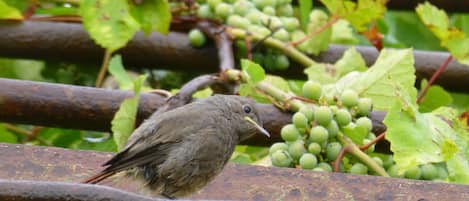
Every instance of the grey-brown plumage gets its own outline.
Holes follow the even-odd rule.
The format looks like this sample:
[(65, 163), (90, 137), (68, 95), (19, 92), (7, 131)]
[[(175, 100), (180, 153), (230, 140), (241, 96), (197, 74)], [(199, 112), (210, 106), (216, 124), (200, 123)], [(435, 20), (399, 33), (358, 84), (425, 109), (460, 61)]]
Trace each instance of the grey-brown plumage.
[(262, 123), (252, 100), (238, 96), (217, 95), (174, 109), (157, 116), (153, 115), (138, 127), (131, 136), (125, 149), (106, 162), (103, 166), (107, 166), (101, 173), (88, 179), (84, 183), (96, 183), (121, 171), (128, 171), (143, 179), (148, 187), (154, 192), (170, 198), (185, 196), (202, 188), (220, 172), (231, 156), (236, 145), (241, 141), (260, 131), (267, 135), (266, 131), (261, 128)]

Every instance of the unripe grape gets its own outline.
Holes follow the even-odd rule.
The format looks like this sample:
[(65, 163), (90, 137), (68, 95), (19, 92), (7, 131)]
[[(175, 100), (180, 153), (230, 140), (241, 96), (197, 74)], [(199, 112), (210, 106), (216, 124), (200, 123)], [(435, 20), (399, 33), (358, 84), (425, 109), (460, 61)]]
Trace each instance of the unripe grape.
[(275, 7), (276, 5), (276, 0), (253, 0), (253, 2), (257, 8), (258, 8), (262, 9), (263, 7), (268, 6)]
[(242, 16), (246, 16), (249, 13), (253, 11), (251, 10), (255, 10), (254, 4), (249, 1), (245, 0), (238, 0), (233, 4), (233, 8), (234, 12), (235, 13)]
[(348, 107), (352, 107), (358, 104), (359, 99), (358, 95), (355, 91), (348, 89), (347, 89), (343, 91), (341, 95), (340, 100), (344, 106)]
[(301, 156), (302, 155), (307, 152), (304, 146), (304, 142), (302, 140), (298, 140), (294, 142), (290, 144), (289, 143), (288, 151), (290, 155), (294, 160), (298, 160)]
[(270, 70), (274, 70), (275, 68), (275, 55), (271, 53), (267, 53), (267, 55), (265, 55), (264, 60), (264, 67), (265, 67)]
[(332, 170), (333, 170), (331, 165), (327, 163), (323, 162), (320, 163), (316, 166), (322, 169), (327, 172), (332, 172)]
[(257, 25), (261, 23), (261, 19), (260, 18), (262, 17), (260, 17), (262, 13), (261, 12), (256, 10), (252, 10), (252, 11), (248, 13), (245, 17), (246, 18), (253, 24), (257, 24)]
[(223, 2), (221, 1), (223, 0), (207, 0), (208, 5), (213, 9), (214, 9), (214, 11), (217, 6), (218, 5)]
[(319, 167), (316, 167), (311, 170), (321, 172), (326, 172), (323, 168)]
[(378, 165), (382, 167), (383, 166), (383, 162), (382, 159), (376, 156), (371, 158), (378, 164)]
[(437, 178), (440, 179), (447, 179), (448, 175), (448, 173), (445, 167), (441, 166), (437, 166), (437, 170), (438, 174)]
[(280, 20), (281, 20), (283, 24), (285, 29), (290, 32), (294, 31), (298, 28), (300, 24), (298, 20), (299, 19), (297, 19), (293, 17), (281, 17)]
[(299, 139), (301, 134), (299, 132), (293, 124), (287, 124), (289, 125), (285, 125), (281, 130), (281, 135), (282, 139), (288, 142), (292, 142), (297, 140), (298, 139)]
[(393, 165), (394, 163), (392, 155), (387, 155), (387, 156), (383, 162), (383, 167), (387, 169)]
[[(371, 145), (367, 150), (365, 150), (366, 153), (370, 153), (374, 152), (375, 148), (375, 144)], [(371, 141), (372, 140), (367, 139), (363, 139), (362, 144), (363, 145), (369, 144)]]
[(192, 46), (196, 47), (200, 47), (204, 45), (206, 41), (206, 39), (204, 35), (200, 30), (196, 29), (193, 29), (189, 32), (188, 37), (190, 42)]
[(309, 122), (307, 118), (303, 113), (299, 112), (298, 112), (294, 114), (292, 118), (292, 121), (296, 128), (305, 128), (309, 127)]
[(279, 6), (277, 7), (276, 12), (278, 16), (282, 16), (289, 17), (293, 16), (294, 13), (292, 5), (288, 4), (287, 5)]
[(265, 6), (262, 10), (263, 13), (270, 16), (275, 16), (276, 12), (274, 8), (270, 6)]
[(291, 164), (293, 160), (292, 159), (288, 152), (284, 150), (278, 150), (272, 154), (271, 157), (272, 165), (279, 167), (289, 167)]
[(316, 142), (320, 144), (326, 142), (326, 141), (328, 138), (328, 132), (324, 127), (320, 126), (315, 126), (310, 130), (310, 134), (309, 138), (311, 142)]
[(290, 41), (290, 37), (288, 32), (284, 29), (283, 28), (278, 30), (273, 34), (273, 36), (274, 38), (282, 41)]
[(327, 159), (330, 161), (335, 161), (340, 152), (342, 148), (342, 145), (338, 142), (330, 142), (326, 147), (326, 153)]
[(264, 65), (265, 56), (261, 53), (259, 52), (256, 52), (252, 53), (252, 61), (262, 66)]
[(372, 99), (370, 98), (360, 98), (358, 102), (357, 111), (359, 115), (364, 116), (368, 116), (372, 109)]
[(316, 109), (314, 115), (314, 116), (316, 120), (320, 125), (327, 126), (331, 121), (333, 117), (332, 111), (331, 111), (329, 107), (325, 106), (321, 106), (317, 108)]
[(322, 91), (320, 83), (312, 80), (308, 80), (310, 81), (305, 82), (302, 89), (303, 95), (305, 97), (309, 99), (316, 100), (318, 100), (321, 95), (321, 91)]
[(349, 172), (353, 174), (363, 174), (361, 175), (367, 174), (368, 170), (368, 167), (361, 163), (356, 163), (350, 168)]
[(249, 20), (238, 15), (232, 15), (228, 17), (227, 21), (227, 25), (239, 28), (245, 29), (250, 25), (250, 21)]
[(357, 124), (355, 125), (365, 128), (367, 132), (370, 132), (372, 129), (372, 121), (367, 117), (361, 117), (357, 119), (355, 123)]
[(282, 54), (278, 55), (277, 54), (275, 61), (275, 69), (278, 70), (284, 70), (288, 68), (290, 64), (287, 56), (286, 56)]
[(206, 4), (204, 4), (200, 6), (197, 11), (197, 15), (202, 18), (213, 18), (213, 12), (211, 10), (210, 6)]
[(314, 111), (312, 106), (306, 105), (302, 107), (301, 107), (299, 111), (300, 112), (302, 113), (307, 117), (308, 121), (312, 121), (314, 116), (312, 115), (314, 115)]
[(321, 152), (321, 148), (320, 144), (316, 143), (317, 142), (313, 142), (309, 144), (308, 149), (309, 152), (315, 155), (317, 155)]
[(299, 160), (299, 163), (302, 169), (312, 169), (316, 167), (317, 163), (317, 159), (315, 155), (308, 153), (304, 153)]
[(338, 125), (342, 127), (347, 125), (351, 123), (352, 117), (348, 110), (342, 108), (342, 109), (337, 110), (335, 117), (335, 119)]
[(224, 19), (233, 14), (233, 7), (229, 4), (225, 3), (221, 3), (217, 5), (215, 9), (215, 15)]
[(286, 143), (280, 142), (276, 142), (278, 143), (275, 143), (271, 146), (269, 150), (269, 154), (273, 154), (275, 151), (280, 150), (288, 150), (288, 145)]
[(337, 123), (335, 122), (337, 121), (332, 120), (327, 127), (326, 126), (328, 132), (329, 138), (334, 138), (338, 135), (339, 131), (339, 128)]
[(391, 177), (396, 178), (403, 178), (403, 175), (401, 175), (397, 172), (399, 172), (398, 166), (397, 168), (397, 165), (394, 165), (390, 166), (387, 170), (387, 172)]
[(420, 176), (425, 180), (429, 180), (436, 179), (438, 176), (438, 169), (434, 166), (436, 165), (430, 164), (425, 164), (420, 167), (422, 175)]
[(416, 166), (406, 171), (404, 176), (406, 177), (404, 178), (415, 179), (417, 180), (421, 178), (421, 171), (419, 167)]

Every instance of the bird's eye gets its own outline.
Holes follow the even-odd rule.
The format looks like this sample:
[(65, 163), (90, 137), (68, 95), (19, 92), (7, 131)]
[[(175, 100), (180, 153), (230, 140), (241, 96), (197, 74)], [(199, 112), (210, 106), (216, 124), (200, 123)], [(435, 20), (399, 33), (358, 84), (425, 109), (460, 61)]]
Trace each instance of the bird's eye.
[(251, 107), (247, 105), (244, 105), (243, 108), (244, 112), (248, 114), (252, 111)]

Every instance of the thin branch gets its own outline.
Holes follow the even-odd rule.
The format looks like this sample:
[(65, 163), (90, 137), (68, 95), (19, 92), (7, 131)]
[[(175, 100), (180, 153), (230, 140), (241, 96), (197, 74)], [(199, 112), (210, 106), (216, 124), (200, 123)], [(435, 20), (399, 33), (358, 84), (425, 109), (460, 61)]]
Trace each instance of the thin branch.
[(348, 150), (348, 146), (344, 146), (339, 153), (335, 161), (334, 162), (334, 172), (339, 172), (340, 170), (340, 163), (345, 155), (345, 154), (347, 151)]
[(99, 74), (96, 80), (96, 87), (101, 87), (103, 81), (107, 71), (110, 59), (113, 51), (112, 51), (108, 49), (105, 52), (104, 58), (102, 64)]
[(446, 69), (448, 65), (451, 61), (452, 60), (452, 56), (450, 54), (443, 64), (440, 65), (440, 66), (435, 72), (432, 76), (430, 80), (428, 82), (424, 89), (419, 93), (417, 100), (417, 104), (422, 103), (420, 102), (424, 99), (423, 98), (430, 87), (435, 81), (438, 76)]
[(310, 33), (304, 37), (295, 41), (290, 42), (291, 47), (292, 46), (296, 46), (310, 39), (320, 33), (331, 27), (332, 27), (333, 24), (337, 22), (340, 18), (339, 16), (334, 15), (329, 19), (327, 23)]
[(359, 147), (360, 149), (360, 150), (364, 151), (368, 149), (370, 147), (375, 144), (379, 141), (383, 139), (384, 139), (385, 135), (385, 132), (383, 132), (370, 142), (367, 144), (363, 145)]

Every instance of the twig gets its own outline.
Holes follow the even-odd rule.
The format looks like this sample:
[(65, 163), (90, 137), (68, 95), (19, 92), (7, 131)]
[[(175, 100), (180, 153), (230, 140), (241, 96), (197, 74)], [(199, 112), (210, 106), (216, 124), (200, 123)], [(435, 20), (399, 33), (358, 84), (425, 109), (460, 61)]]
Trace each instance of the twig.
[(101, 87), (103, 81), (107, 71), (111, 55), (112, 55), (112, 51), (108, 49), (106, 49), (104, 57), (100, 71), (96, 80), (96, 87)]
[(291, 47), (292, 46), (296, 46), (310, 39), (316, 35), (324, 31), (329, 28), (336, 22), (341, 18), (339, 16), (333, 15), (326, 24), (325, 24), (314, 31), (310, 33), (304, 37), (295, 41), (290, 42)]
[(335, 161), (334, 162), (334, 172), (339, 172), (340, 170), (340, 163), (345, 155), (345, 154), (347, 151), (348, 150), (348, 146), (344, 146), (339, 153)]
[(385, 132), (383, 132), (370, 142), (367, 144), (360, 146), (360, 150), (364, 151), (368, 149), (370, 147), (375, 144), (379, 141), (383, 139), (384, 139), (385, 135)]
[(451, 61), (452, 60), (452, 56), (450, 54), (443, 64), (442, 63), (432, 76), (430, 80), (428, 82), (424, 89), (419, 93), (417, 100), (417, 104), (422, 103), (420, 102), (424, 99), (423, 98), (430, 87), (434, 82), (439, 75), (446, 69), (448, 65)]

